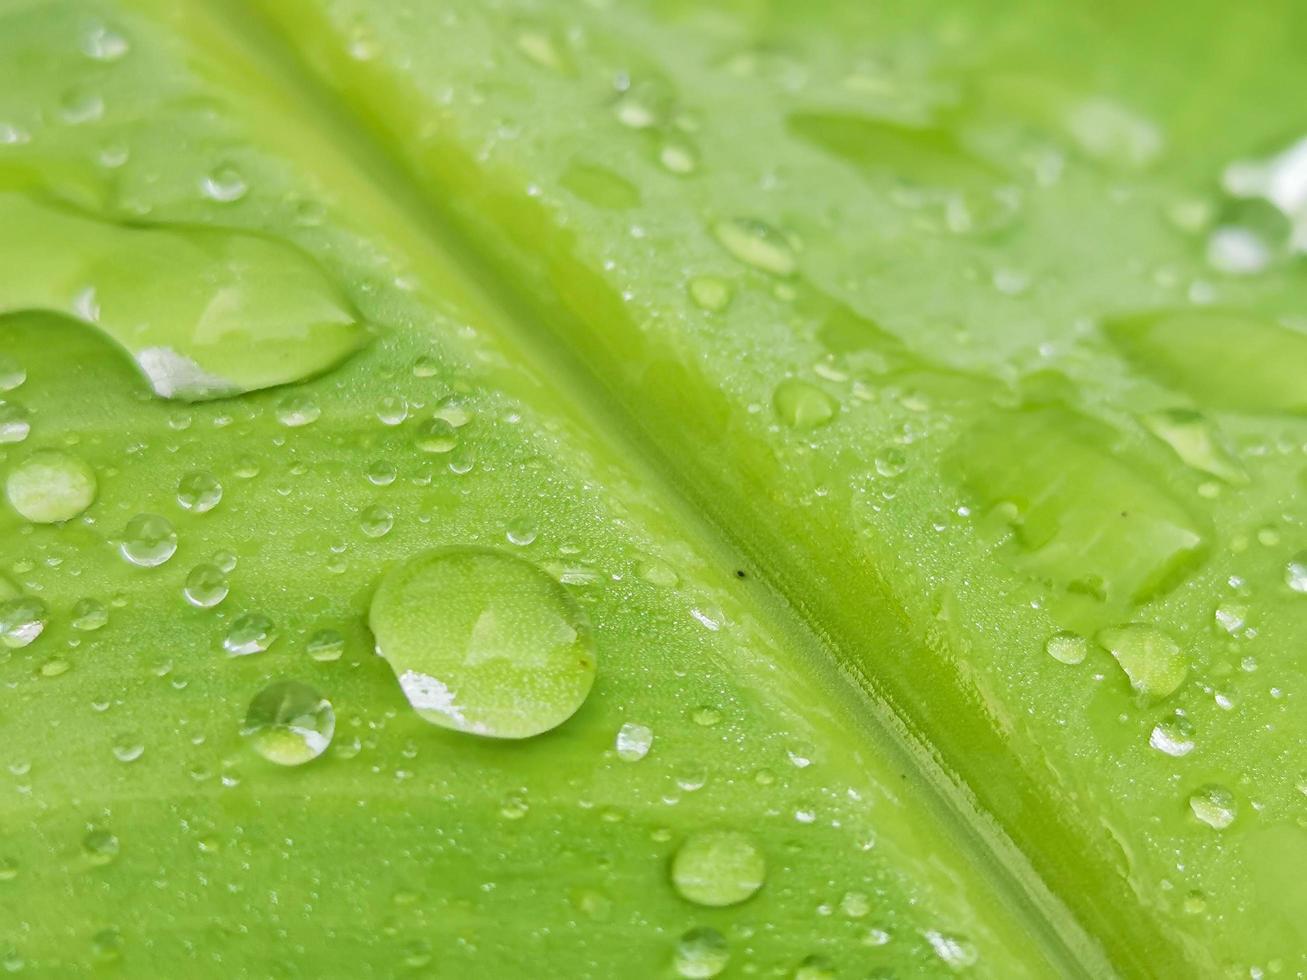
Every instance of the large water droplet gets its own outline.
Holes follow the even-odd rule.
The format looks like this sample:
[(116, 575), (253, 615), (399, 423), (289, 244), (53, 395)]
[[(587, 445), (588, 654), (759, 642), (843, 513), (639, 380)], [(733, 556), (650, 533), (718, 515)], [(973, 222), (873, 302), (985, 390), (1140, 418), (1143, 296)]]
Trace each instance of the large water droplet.
[(283, 399), (277, 406), (276, 413), (278, 420), (282, 425), (293, 428), (306, 426), (316, 421), (321, 416), (321, 409), (313, 400), (303, 395), (290, 395)]
[(44, 450), (33, 454), (11, 469), (6, 481), (6, 494), (12, 506), (24, 518), (35, 523), (56, 523), (69, 520), (81, 514), (94, 500), (97, 488), (96, 476), (91, 467), (79, 458), (60, 451)]
[(294, 681), (280, 681), (265, 687), (251, 702), (246, 716), (243, 734), (250, 738), (257, 752), (268, 761), (285, 766), (301, 765), (319, 757), (328, 747), (334, 734), (335, 716), (331, 703), (306, 684)]
[(151, 514), (140, 514), (130, 520), (126, 526), (119, 548), (122, 556), (130, 562), (142, 567), (155, 567), (168, 561), (176, 552), (178, 539), (171, 523), (162, 516)]
[(1194, 737), (1194, 725), (1183, 715), (1176, 715), (1157, 723), (1150, 734), (1149, 743), (1151, 747), (1172, 757), (1182, 757), (1190, 753), (1195, 746)]
[(25, 647), (34, 641), (45, 628), (48, 614), (47, 606), (43, 600), (32, 596), (20, 596), (0, 602), (0, 643), (11, 649)]
[(726, 219), (714, 224), (712, 230), (719, 243), (736, 259), (757, 269), (779, 276), (790, 276), (797, 270), (797, 262), (794, 243), (785, 235), (766, 223), (751, 219)]
[(838, 411), (838, 402), (819, 387), (800, 380), (789, 380), (778, 385), (773, 396), (773, 406), (778, 416), (787, 426), (797, 429), (809, 429), (822, 426), (834, 419)]
[(580, 609), (562, 585), (534, 565), (501, 551), (452, 547), (423, 554), (390, 571), (373, 599), (369, 621), (380, 653), (389, 661), (410, 704), (428, 721), (454, 729), (492, 737), (524, 738), (552, 729), (569, 718), (585, 700), (594, 681), (596, 669), (590, 629)]
[(1237, 805), (1233, 794), (1226, 788), (1217, 784), (1208, 784), (1195, 791), (1188, 799), (1189, 807), (1196, 818), (1213, 829), (1222, 830), (1230, 826), (1237, 816)]
[(673, 963), (678, 976), (691, 980), (703, 980), (717, 976), (724, 971), (730, 960), (730, 951), (726, 940), (717, 930), (707, 927), (700, 927), (689, 930), (680, 937), (677, 944)]
[(333, 662), (340, 659), (343, 653), (345, 645), (345, 639), (339, 631), (332, 629), (322, 629), (315, 632), (307, 642), (306, 651), (313, 660), (320, 662)]
[(1184, 681), (1189, 670), (1187, 658), (1174, 638), (1162, 630), (1149, 624), (1133, 623), (1100, 631), (1095, 638), (1109, 650), (1127, 676), (1133, 689), (1150, 702), (1160, 701), (1174, 693)]
[(1083, 662), (1088, 653), (1089, 645), (1087, 640), (1078, 634), (1067, 632), (1060, 632), (1050, 637), (1046, 642), (1045, 647), (1047, 653), (1056, 660), (1067, 665), (1074, 665)]
[(671, 877), (676, 890), (689, 901), (706, 906), (728, 906), (746, 901), (762, 887), (766, 873), (766, 863), (763, 855), (751, 838), (741, 832), (718, 830), (697, 833), (687, 838), (674, 857), (671, 869)]

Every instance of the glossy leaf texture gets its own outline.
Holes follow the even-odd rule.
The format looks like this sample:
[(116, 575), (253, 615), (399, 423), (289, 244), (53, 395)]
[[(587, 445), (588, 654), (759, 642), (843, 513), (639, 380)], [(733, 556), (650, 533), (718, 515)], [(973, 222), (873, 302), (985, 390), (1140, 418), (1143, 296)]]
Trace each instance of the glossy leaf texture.
[(11, 2), (0, 7), (0, 417), (1, 663), (0, 888), (4, 966), (47, 976), (110, 969), (133, 975), (803, 976), (1299, 975), (1307, 970), (1307, 741), (1298, 644), (1307, 633), (1301, 374), (1307, 197), (1302, 13), (1292, 4), (856, 3), (410, 2), (331, 0)]

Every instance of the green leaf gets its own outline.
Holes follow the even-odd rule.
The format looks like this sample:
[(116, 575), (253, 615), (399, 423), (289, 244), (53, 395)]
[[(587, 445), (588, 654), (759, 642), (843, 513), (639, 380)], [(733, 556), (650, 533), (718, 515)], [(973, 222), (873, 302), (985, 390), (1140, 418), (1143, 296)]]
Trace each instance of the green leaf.
[(1307, 969), (1304, 802), (1299, 639), (1307, 634), (1300, 483), (1303, 197), (1296, 159), (1307, 21), (1298, 5), (929, 4), (618, 3), (18, 0), (0, 8), (0, 677), (0, 954), (7, 969), (76, 976), (98, 966), (133, 976), (803, 976), (1294, 975)]

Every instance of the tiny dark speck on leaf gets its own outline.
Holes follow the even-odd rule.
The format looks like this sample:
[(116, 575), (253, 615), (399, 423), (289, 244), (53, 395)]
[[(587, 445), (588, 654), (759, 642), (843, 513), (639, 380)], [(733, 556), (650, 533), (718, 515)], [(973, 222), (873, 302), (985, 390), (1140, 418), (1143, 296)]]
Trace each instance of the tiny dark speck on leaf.
[(746, 578), (746, 572), (741, 569), (737, 569), (735, 573), (738, 578), (742, 579)]

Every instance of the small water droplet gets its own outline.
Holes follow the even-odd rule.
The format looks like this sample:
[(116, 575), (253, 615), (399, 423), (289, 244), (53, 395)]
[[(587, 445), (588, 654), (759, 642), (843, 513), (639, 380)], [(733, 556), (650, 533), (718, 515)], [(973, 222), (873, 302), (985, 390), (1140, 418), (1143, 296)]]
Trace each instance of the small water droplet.
[(714, 276), (699, 276), (691, 279), (686, 286), (692, 301), (700, 308), (708, 312), (715, 313), (725, 310), (733, 298), (733, 288), (727, 280)]
[(730, 951), (727, 942), (720, 932), (708, 927), (698, 927), (685, 932), (677, 942), (673, 963), (678, 976), (691, 980), (704, 980), (718, 976), (726, 969), (730, 959)]
[(874, 460), (874, 465), (878, 475), (888, 479), (896, 478), (904, 473), (907, 467), (907, 459), (902, 450), (895, 447), (890, 447), (877, 454)]
[(328, 747), (334, 734), (335, 714), (331, 703), (309, 686), (295, 681), (278, 681), (264, 688), (250, 703), (242, 733), (251, 740), (256, 751), (265, 759), (278, 765), (291, 766), (301, 765), (319, 757)]
[(437, 417), (428, 420), (419, 427), (416, 437), (418, 448), (424, 452), (435, 454), (443, 454), (452, 451), (458, 444), (458, 435), (453, 424), (441, 417)]
[(122, 935), (118, 929), (110, 927), (97, 931), (92, 937), (91, 942), (92, 952), (95, 958), (102, 962), (113, 962), (119, 960), (122, 955), (124, 943)]
[(141, 567), (155, 567), (168, 561), (177, 550), (178, 538), (170, 522), (162, 516), (151, 514), (138, 514), (127, 523), (120, 546), (120, 552), (126, 560)]
[(436, 376), (439, 372), (439, 362), (435, 357), (428, 355), (421, 355), (413, 362), (412, 372), (415, 377), (422, 378), (428, 378)]
[(615, 747), (618, 757), (624, 761), (633, 762), (643, 759), (651, 749), (654, 737), (652, 729), (645, 725), (631, 722), (623, 723), (617, 734), (615, 740)]
[(694, 723), (702, 727), (712, 727), (718, 724), (721, 719), (721, 714), (719, 710), (712, 706), (701, 706), (691, 711), (691, 718)]
[(197, 514), (207, 513), (217, 506), (222, 499), (223, 491), (222, 485), (215, 476), (205, 471), (195, 471), (184, 476), (178, 483), (177, 498), (179, 505), (185, 509)]
[(25, 369), (14, 357), (7, 355), (0, 355), (0, 391), (10, 391), (22, 385), (26, 380), (27, 374)]
[(231, 165), (223, 165), (216, 168), (201, 180), (200, 187), (205, 197), (220, 203), (232, 203), (238, 201), (246, 195), (248, 189), (246, 181), (240, 171)]
[(696, 904), (717, 907), (738, 904), (752, 897), (763, 885), (766, 873), (766, 862), (761, 852), (749, 836), (736, 831), (717, 830), (696, 833), (687, 838), (674, 857), (671, 870), (672, 883), (681, 896)]
[(392, 395), (383, 397), (378, 406), (376, 414), (379, 421), (388, 426), (397, 426), (404, 422), (408, 416), (408, 403), (402, 396)]
[(223, 571), (213, 564), (205, 563), (194, 567), (187, 577), (183, 591), (188, 602), (199, 608), (210, 608), (219, 604), (227, 597), (229, 590), (227, 580)]
[(388, 508), (378, 505), (374, 505), (364, 510), (360, 516), (360, 526), (364, 534), (371, 538), (379, 538), (387, 535), (394, 525), (394, 515)]
[(129, 42), (122, 34), (106, 26), (96, 26), (89, 31), (83, 40), (82, 51), (89, 57), (97, 61), (108, 62), (118, 61), (129, 52)]
[(112, 753), (117, 760), (124, 763), (131, 763), (137, 761), (144, 755), (145, 745), (133, 736), (124, 736), (115, 741), (112, 747)]
[(309, 425), (318, 420), (321, 414), (321, 409), (314, 401), (304, 395), (290, 395), (283, 399), (277, 406), (276, 413), (278, 420), (282, 425), (294, 428)]
[(76, 629), (87, 632), (92, 632), (101, 628), (108, 623), (108, 611), (104, 604), (93, 598), (88, 597), (79, 600), (73, 607), (71, 611), (71, 625)]
[(23, 406), (13, 402), (0, 402), (0, 444), (14, 444), (24, 441), (30, 433), (30, 423), (27, 411)]
[(104, 116), (105, 105), (102, 95), (94, 90), (80, 87), (71, 89), (64, 94), (60, 102), (60, 116), (63, 121), (71, 125), (79, 125), (99, 120)]
[(92, 827), (83, 838), (83, 849), (90, 863), (99, 866), (110, 864), (118, 855), (120, 850), (120, 840), (111, 832), (101, 827)]
[(871, 907), (870, 901), (867, 895), (861, 892), (852, 891), (846, 893), (841, 900), (840, 907), (843, 914), (850, 918), (857, 919), (862, 918), (869, 914)]
[(265, 652), (277, 638), (278, 634), (272, 621), (264, 613), (252, 612), (240, 616), (232, 625), (223, 642), (224, 647), (230, 656), (243, 656)]
[(510, 523), (506, 531), (506, 537), (509, 542), (520, 547), (527, 547), (536, 540), (537, 534), (534, 522), (528, 518), (520, 518)]
[(1088, 654), (1089, 644), (1085, 638), (1077, 634), (1069, 632), (1060, 632), (1048, 638), (1045, 645), (1045, 649), (1049, 656), (1062, 663), (1069, 665), (1075, 665), (1083, 662)]
[(471, 548), (451, 548), (425, 553), (391, 570), (373, 598), (369, 619), (379, 652), (389, 661), (409, 702), (425, 720), (450, 728), (493, 737), (525, 738), (561, 725), (581, 706), (592, 687), (596, 670), (590, 629), (579, 607), (563, 586), (534, 565), (505, 552)]
[(1182, 757), (1190, 753), (1195, 746), (1194, 737), (1194, 725), (1183, 715), (1175, 715), (1156, 724), (1149, 737), (1149, 743), (1151, 747), (1172, 757)]
[(620, 124), (633, 129), (647, 129), (664, 124), (671, 112), (675, 99), (667, 83), (659, 79), (642, 79), (630, 85), (621, 92), (614, 103), (614, 113)]
[(20, 596), (0, 602), (0, 641), (5, 647), (13, 649), (25, 647), (33, 642), (42, 632), (47, 624), (48, 610), (44, 601), (34, 596)]
[(658, 160), (662, 167), (670, 173), (682, 176), (693, 173), (698, 168), (698, 154), (694, 146), (682, 138), (670, 138), (663, 143), (658, 152)]
[(1293, 591), (1300, 594), (1307, 594), (1307, 551), (1299, 551), (1286, 563), (1284, 575), (1285, 584)]
[(344, 637), (339, 631), (332, 629), (320, 629), (311, 636), (306, 645), (306, 651), (313, 660), (320, 662), (333, 662), (339, 660), (343, 653), (345, 645)]
[(778, 276), (791, 276), (797, 269), (796, 246), (790, 238), (766, 223), (751, 219), (729, 219), (715, 223), (712, 230), (719, 243), (736, 259), (759, 270)]
[(835, 980), (836, 972), (833, 963), (825, 957), (814, 954), (805, 957), (794, 973), (794, 980)]
[(1233, 794), (1226, 788), (1217, 784), (1207, 784), (1191, 794), (1188, 801), (1190, 809), (1198, 820), (1216, 830), (1222, 830), (1230, 826), (1237, 817), (1237, 806)]
[(922, 934), (941, 961), (955, 969), (973, 966), (979, 958), (976, 946), (964, 938), (937, 931), (931, 930)]
[(811, 429), (826, 425), (836, 417), (839, 406), (835, 399), (820, 388), (807, 382), (796, 380), (789, 380), (778, 385), (773, 396), (773, 406), (778, 416), (785, 425), (795, 429)]

